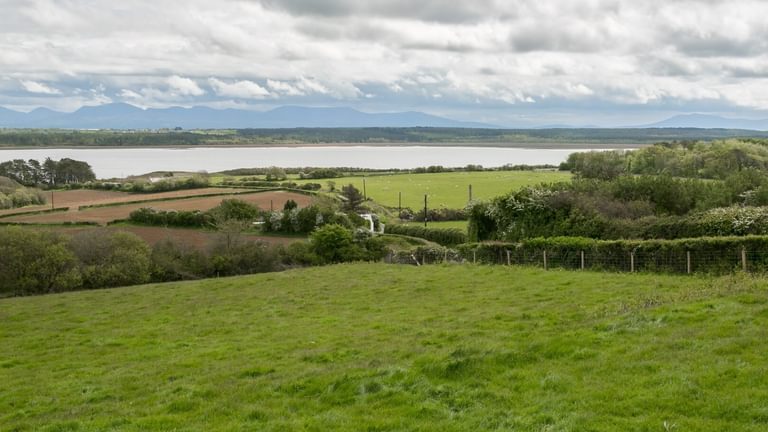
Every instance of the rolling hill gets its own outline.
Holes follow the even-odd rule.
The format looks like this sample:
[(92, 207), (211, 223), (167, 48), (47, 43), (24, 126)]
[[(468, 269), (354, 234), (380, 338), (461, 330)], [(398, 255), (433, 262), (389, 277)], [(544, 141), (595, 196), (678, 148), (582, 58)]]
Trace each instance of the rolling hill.
[(506, 430), (537, 431), (695, 430), (700, 431), (764, 431), (768, 426), (768, 374), (764, 373), (768, 349), (768, 299), (764, 279), (737, 275), (715, 278), (552, 271), (496, 266), (402, 266), (378, 264), (350, 264), (251, 276), (0, 300), (0, 430), (226, 431), (231, 430), (381, 431), (396, 430), (445, 431)]

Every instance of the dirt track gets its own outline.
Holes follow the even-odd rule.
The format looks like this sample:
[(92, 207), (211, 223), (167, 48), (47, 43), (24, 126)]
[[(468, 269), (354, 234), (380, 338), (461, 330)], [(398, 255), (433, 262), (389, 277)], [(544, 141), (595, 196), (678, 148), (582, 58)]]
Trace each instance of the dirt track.
[[(127, 219), (131, 212), (140, 208), (147, 207), (164, 210), (198, 210), (205, 211), (217, 206), (223, 199), (236, 198), (253, 204), (264, 210), (270, 209), (270, 204), (276, 209), (282, 209), (284, 203), (290, 199), (294, 200), (301, 207), (311, 204), (312, 196), (288, 192), (277, 191), (275, 192), (257, 192), (232, 196), (220, 196), (183, 199), (168, 201), (132, 204), (98, 208), (91, 208), (78, 211), (76, 206), (71, 206), (70, 211), (46, 214), (24, 215), (3, 218), (3, 222), (48, 223), (79, 222), (95, 222), (103, 225), (116, 220)], [(214, 194), (216, 189), (199, 189), (201, 190), (168, 192), (169, 196), (184, 196), (191, 195), (190, 192), (198, 192), (193, 195), (200, 195), (204, 190)], [(231, 193), (233, 189), (219, 189)], [(137, 195), (128, 195), (134, 199)], [(142, 197), (149, 197), (149, 195), (142, 195)]]

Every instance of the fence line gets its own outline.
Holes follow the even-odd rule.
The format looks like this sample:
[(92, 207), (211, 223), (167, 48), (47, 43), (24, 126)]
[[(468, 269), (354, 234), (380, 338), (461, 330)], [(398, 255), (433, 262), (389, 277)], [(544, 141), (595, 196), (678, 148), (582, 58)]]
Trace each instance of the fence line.
[(501, 265), (513, 266), (518, 265), (539, 267), (546, 270), (555, 269), (611, 271), (632, 273), (637, 272), (649, 272), (687, 274), (701, 273), (714, 274), (725, 274), (737, 271), (750, 272), (768, 272), (768, 250), (749, 250), (745, 248), (735, 251), (731, 250), (715, 251), (678, 250), (666, 251), (630, 251), (626, 253), (608, 255), (585, 250), (549, 250), (531, 251), (527, 250), (515, 252), (509, 249), (498, 249), (494, 252), (475, 249), (463, 252), (448, 248), (432, 248), (422, 247), (415, 251), (403, 252), (392, 252), (386, 257), (387, 262), (397, 264), (426, 265), (447, 263)]

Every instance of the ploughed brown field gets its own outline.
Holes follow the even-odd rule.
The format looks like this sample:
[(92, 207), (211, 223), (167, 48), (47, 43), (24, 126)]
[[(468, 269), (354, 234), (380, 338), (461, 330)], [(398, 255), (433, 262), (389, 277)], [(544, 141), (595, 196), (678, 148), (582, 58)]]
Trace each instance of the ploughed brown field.
[[(156, 227), (134, 226), (127, 225), (125, 226), (97, 227), (80, 226), (68, 227), (64, 226), (58, 227), (40, 227), (40, 229), (56, 231), (68, 235), (74, 235), (81, 232), (93, 230), (99, 230), (104, 229), (114, 231), (123, 231), (135, 234), (144, 240), (151, 246), (161, 241), (169, 239), (177, 243), (185, 244), (198, 249), (203, 250), (212, 245), (218, 238), (219, 234), (213, 231), (209, 231), (189, 228), (172, 228)], [(305, 239), (296, 237), (263, 236), (243, 234), (243, 238), (247, 240), (257, 241), (263, 241), (270, 244), (287, 244), (299, 241), (306, 241)]]
[[(70, 211), (30, 215), (21, 215), (3, 218), (2, 222), (44, 223), (85, 222), (94, 222), (103, 225), (116, 220), (127, 219), (132, 211), (145, 207), (154, 208), (160, 210), (172, 210), (185, 211), (198, 210), (205, 211), (217, 206), (223, 199), (236, 198), (248, 202), (257, 206), (261, 209), (266, 210), (272, 206), (276, 209), (282, 209), (287, 200), (293, 200), (301, 207), (311, 204), (312, 200), (311, 196), (289, 192), (278, 191), (270, 192), (257, 192), (232, 196), (228, 195), (209, 197), (193, 197), (167, 201), (130, 204), (116, 206), (85, 209), (81, 211), (77, 210), (77, 206), (70, 206)], [(181, 196), (200, 195), (204, 190), (208, 193), (216, 193), (213, 188), (195, 190), (196, 194), (190, 194), (191, 191), (183, 191), (169, 192)], [(125, 201), (137, 200), (137, 195), (130, 195), (131, 199)], [(232, 189), (221, 189), (225, 193), (234, 191)], [(149, 199), (150, 195), (140, 195)]]
[[(53, 200), (54, 208), (69, 208), (75, 210), (80, 206), (93, 205), (98, 205), (145, 200), (150, 200), (197, 196), (220, 193), (227, 194), (246, 191), (246, 189), (216, 188), (204, 188), (145, 194), (133, 194), (124, 192), (93, 190), (79, 190), (53, 191)], [(51, 208), (51, 192), (45, 192), (48, 202), (47, 204), (13, 209), (0, 210), (0, 216), (6, 214), (46, 210)]]

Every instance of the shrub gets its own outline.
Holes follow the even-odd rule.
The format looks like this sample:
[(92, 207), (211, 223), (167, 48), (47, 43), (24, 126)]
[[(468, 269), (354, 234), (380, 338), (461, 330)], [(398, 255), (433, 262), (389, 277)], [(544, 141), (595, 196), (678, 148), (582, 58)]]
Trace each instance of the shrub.
[(177, 243), (167, 238), (166, 240), (159, 242), (152, 248), (151, 257), (151, 279), (154, 281), (171, 281), (197, 279), (209, 276), (211, 272), (208, 258), (200, 251), (192, 247)]
[(54, 233), (37, 231), (18, 227), (0, 227), (0, 286), (0, 296), (39, 294), (66, 291), (81, 287), (81, 279), (75, 255), (68, 249), (66, 239), (62, 236)]
[(212, 225), (213, 219), (210, 214), (199, 211), (171, 211), (158, 210), (150, 208), (141, 208), (130, 213), (128, 220), (133, 223), (145, 225), (162, 226), (195, 227), (203, 227)]
[(72, 237), (69, 243), (70, 248), (79, 261), (84, 287), (89, 289), (129, 285), (145, 283), (150, 280), (150, 250), (147, 244), (136, 235), (126, 232), (115, 232), (107, 230), (91, 230), (78, 233)]
[(311, 234), (310, 239), (311, 250), (322, 260), (329, 263), (337, 263), (347, 261), (353, 261), (361, 258), (361, 251), (355, 247), (352, 232), (343, 226), (335, 224), (330, 224), (317, 229)]
[(219, 205), (208, 211), (208, 214), (216, 220), (229, 220), (252, 221), (257, 218), (260, 214), (259, 208), (245, 201), (237, 199), (223, 199)]
[(543, 251), (547, 252), (548, 266), (575, 269), (580, 267), (581, 251), (585, 252), (585, 265), (589, 268), (600, 268), (610, 270), (627, 271), (631, 270), (632, 254), (636, 271), (670, 272), (687, 272), (687, 254), (690, 253), (693, 272), (720, 273), (730, 272), (741, 267), (741, 254), (742, 248), (748, 252), (748, 268), (753, 271), (768, 271), (768, 236), (747, 236), (745, 237), (708, 237), (672, 240), (622, 240), (606, 241), (575, 237), (560, 237), (528, 239), (519, 243), (479, 243), (459, 245), (458, 249), (463, 258), (471, 261), (475, 259), (480, 263), (506, 264), (508, 251), (512, 264), (543, 265)]
[(421, 238), (446, 246), (461, 244), (467, 242), (467, 235), (458, 229), (443, 229), (425, 228), (420, 226), (404, 225), (388, 224), (385, 229), (388, 234), (397, 234)]

